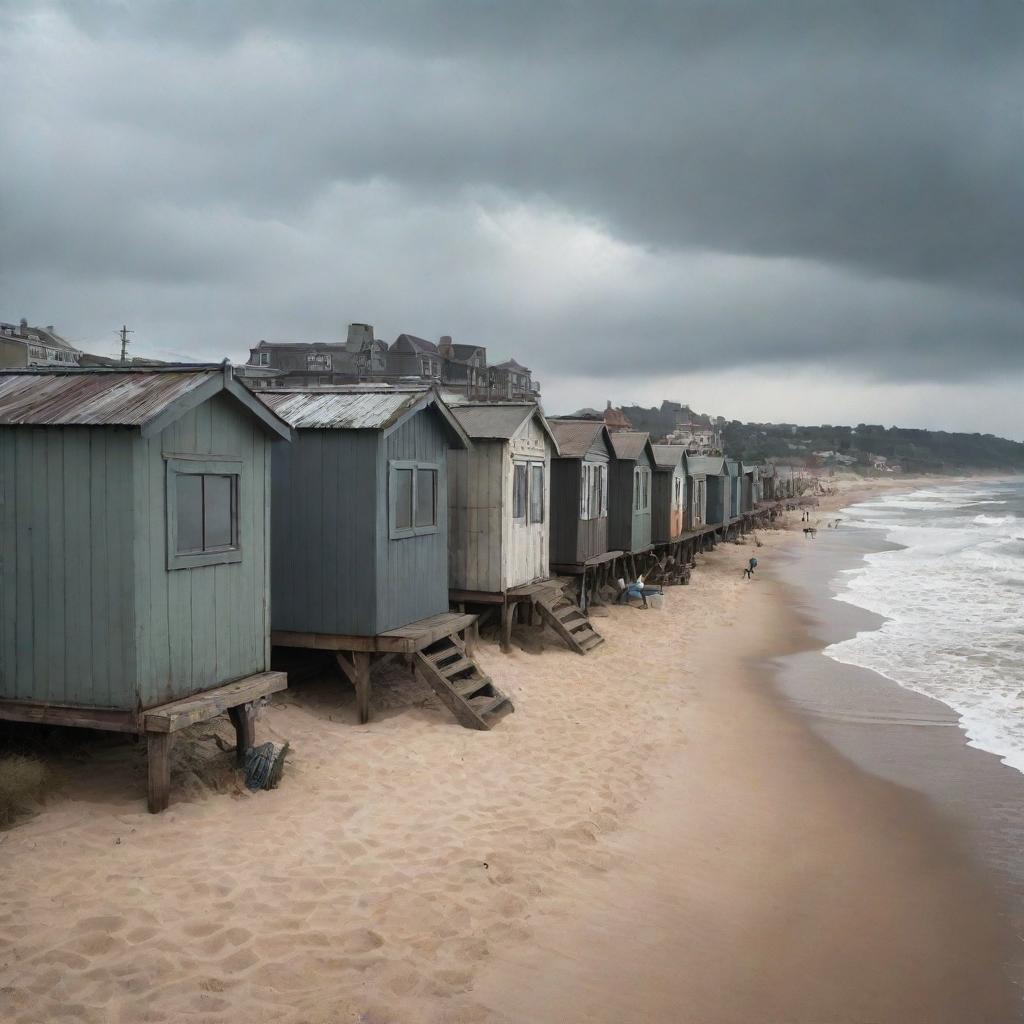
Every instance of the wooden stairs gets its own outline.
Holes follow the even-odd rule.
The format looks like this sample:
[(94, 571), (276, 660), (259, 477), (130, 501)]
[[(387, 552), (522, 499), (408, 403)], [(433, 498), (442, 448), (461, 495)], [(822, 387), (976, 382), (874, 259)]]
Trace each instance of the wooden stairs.
[(584, 655), (605, 641), (596, 631), (577, 603), (560, 591), (541, 595), (536, 598), (535, 605), (546, 622), (563, 640), (571, 650)]
[(455, 635), (443, 637), (412, 655), (415, 666), (437, 695), (464, 727), (480, 730), (489, 730), (497, 719), (514, 710), (510, 698), (498, 690), (490, 678), (483, 673)]

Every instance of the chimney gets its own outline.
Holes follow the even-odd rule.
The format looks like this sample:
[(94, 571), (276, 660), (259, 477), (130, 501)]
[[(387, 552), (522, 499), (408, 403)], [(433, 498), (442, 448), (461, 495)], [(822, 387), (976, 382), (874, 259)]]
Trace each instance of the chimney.
[(451, 358), (453, 354), (452, 340), (451, 336), (445, 335), (440, 338), (438, 348), (440, 355), (445, 358)]
[(350, 323), (347, 330), (346, 349), (351, 352), (358, 353), (371, 346), (374, 340), (373, 326), (368, 324)]

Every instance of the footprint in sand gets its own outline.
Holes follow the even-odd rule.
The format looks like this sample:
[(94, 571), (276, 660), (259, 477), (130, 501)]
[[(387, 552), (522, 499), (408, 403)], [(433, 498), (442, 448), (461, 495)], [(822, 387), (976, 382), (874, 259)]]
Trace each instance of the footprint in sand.
[(384, 939), (376, 932), (370, 929), (355, 929), (340, 936), (338, 947), (342, 951), (348, 953), (367, 953), (379, 948), (384, 945)]

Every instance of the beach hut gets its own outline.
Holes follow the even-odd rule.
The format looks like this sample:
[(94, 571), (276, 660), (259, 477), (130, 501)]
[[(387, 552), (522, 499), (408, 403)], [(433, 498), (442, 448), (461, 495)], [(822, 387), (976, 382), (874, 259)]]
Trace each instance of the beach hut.
[(706, 503), (706, 525), (724, 528), (731, 522), (731, 508), (732, 486), (725, 460), (721, 457), (706, 457), (705, 474), (707, 494)]
[(636, 574), (635, 556), (649, 551), (652, 546), (652, 490), (655, 459), (649, 436), (646, 432), (617, 431), (610, 434), (616, 458), (611, 462), (609, 497), (609, 545), (630, 557), (632, 573)]
[(686, 529), (686, 484), (685, 445), (652, 445), (655, 459), (655, 468), (652, 487), (652, 542), (656, 545), (668, 545), (678, 542)]
[(240, 757), (253, 744), (253, 702), (286, 686), (286, 676), (270, 670), (269, 570), (271, 442), (291, 440), (291, 428), (236, 381), (226, 366), (26, 371), (0, 375), (0, 719), (146, 734), (148, 743), (150, 811), (160, 811), (169, 803), (171, 738), (176, 731), (227, 710), (232, 717)]
[(686, 455), (686, 463), (689, 497), (689, 518), (691, 531), (702, 532), (707, 525), (707, 478), (709, 469), (713, 471), (717, 457)]
[(457, 604), (499, 607), (502, 648), (510, 649), (512, 627), (522, 605), (531, 623), (536, 610), (571, 648), (583, 653), (599, 641), (575, 602), (566, 596), (550, 572), (550, 474), (552, 457), (558, 454), (558, 444), (546, 419), (537, 404), (512, 402), (457, 405), (451, 410), (473, 442), (470, 450), (452, 453), (449, 477), (449, 501), (451, 520), (449, 535), (450, 599)]
[(742, 477), (739, 464), (736, 460), (726, 459), (725, 464), (730, 482), (730, 498), (731, 520), (733, 524), (741, 519), (742, 491)]
[(421, 386), (394, 387), (380, 384), (260, 392), (260, 399), (295, 430), (295, 443), (274, 452), (273, 525), (276, 538), (272, 569), (273, 642), (278, 646), (329, 651), (355, 688), (360, 722), (370, 720), (372, 660), (389, 655), (405, 656), (464, 726), (485, 730), (495, 712), (507, 710), (508, 701), (473, 661), (470, 630), (475, 616), (449, 612), (448, 539), (448, 485), (450, 452), (463, 453), (472, 446), (463, 428), (433, 388)]
[(756, 467), (748, 463), (742, 463), (740, 467), (741, 483), (741, 503), (740, 510), (741, 514), (752, 513), (754, 509), (755, 497)]

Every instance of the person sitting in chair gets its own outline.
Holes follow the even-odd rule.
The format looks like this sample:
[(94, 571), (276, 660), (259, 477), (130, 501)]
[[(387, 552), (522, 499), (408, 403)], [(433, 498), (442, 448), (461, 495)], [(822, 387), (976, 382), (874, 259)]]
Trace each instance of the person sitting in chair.
[(650, 587), (646, 587), (644, 583), (644, 576), (640, 575), (636, 581), (631, 583), (627, 584), (622, 580), (619, 581), (622, 587), (619, 595), (617, 599), (617, 603), (628, 603), (631, 598), (639, 598), (642, 602), (642, 607), (648, 608), (646, 593), (661, 593), (660, 588)]

